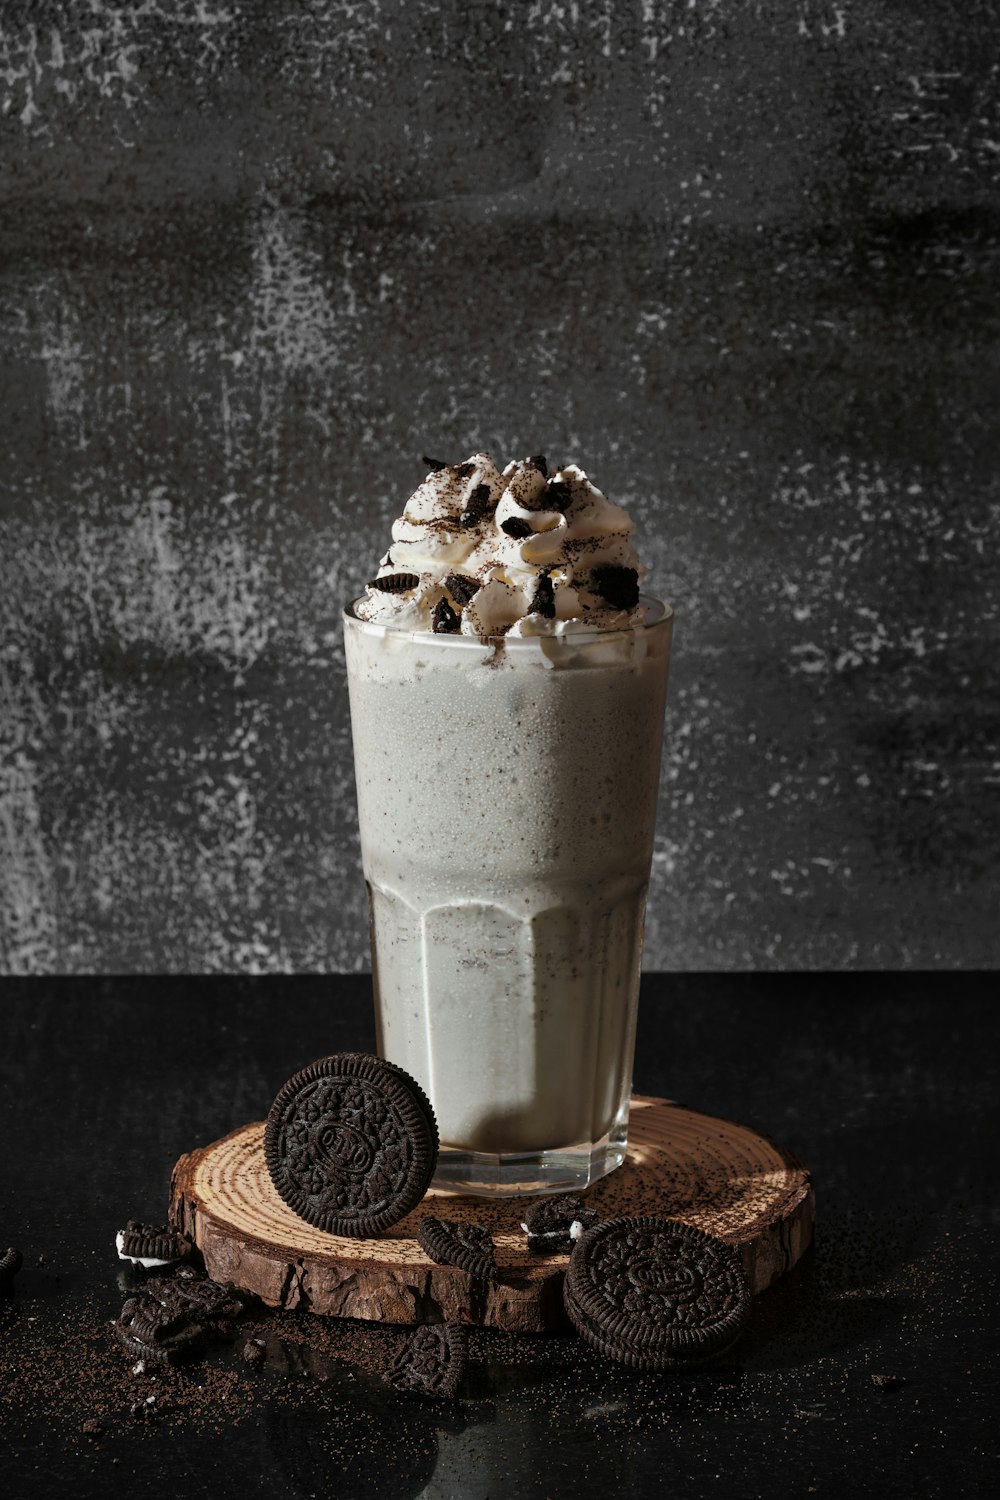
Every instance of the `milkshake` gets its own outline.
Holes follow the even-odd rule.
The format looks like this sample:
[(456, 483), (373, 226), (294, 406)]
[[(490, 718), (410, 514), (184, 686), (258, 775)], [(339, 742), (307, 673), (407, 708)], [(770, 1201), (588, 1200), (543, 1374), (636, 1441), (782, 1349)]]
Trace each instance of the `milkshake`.
[(499, 470), (481, 453), (460, 466), (436, 465), (393, 527), (393, 542), (365, 593), (344, 613), (363, 864), (369, 893), (378, 1048), (421, 1082), (433, 1104), (443, 1145), (436, 1184), (476, 1192), (541, 1192), (584, 1187), (620, 1163), (625, 1151), (645, 899), (652, 849), (671, 626), (670, 610), (638, 594), (640, 567), (631, 544), (632, 522), (573, 465), (550, 474), (540, 457)]

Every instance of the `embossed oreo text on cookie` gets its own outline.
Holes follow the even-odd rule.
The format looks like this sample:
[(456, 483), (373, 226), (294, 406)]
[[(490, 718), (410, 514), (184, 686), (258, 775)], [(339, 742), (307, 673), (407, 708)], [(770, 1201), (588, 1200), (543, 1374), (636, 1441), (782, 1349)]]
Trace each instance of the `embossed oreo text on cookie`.
[(349, 1053), (323, 1059), (302, 1070), (285, 1084), (274, 1101), (265, 1129), (265, 1154), (272, 1181), (283, 1200), (306, 1221), (331, 1233), (353, 1236), (377, 1234), (406, 1214), (424, 1195), (434, 1169), (438, 1137), (431, 1107), (416, 1082), (398, 1068), (368, 1055)]
[(750, 1294), (737, 1250), (689, 1225), (653, 1216), (640, 1216), (598, 1224), (584, 1235), (573, 1251), (564, 1289), (565, 1308), (581, 1336), (610, 1357), (642, 1369), (668, 1369), (700, 1363), (728, 1349), (738, 1336), (750, 1311)]

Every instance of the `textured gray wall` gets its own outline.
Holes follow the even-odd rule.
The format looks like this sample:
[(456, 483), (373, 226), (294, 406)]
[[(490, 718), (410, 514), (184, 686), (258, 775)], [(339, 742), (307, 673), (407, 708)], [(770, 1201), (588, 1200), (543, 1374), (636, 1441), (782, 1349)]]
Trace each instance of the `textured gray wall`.
[(426, 451), (458, 458), (474, 447), (578, 460), (636, 516), (655, 587), (678, 609), (664, 792), (646, 951), (649, 967), (994, 965), (998, 899), (997, 351), (1000, 196), (1000, 14), (985, 0), (547, 0), (526, 4), (383, 0), (129, 0), (22, 4), (0, 6), (0, 588), (0, 966), (5, 972), (353, 969), (368, 965), (337, 608), (369, 573)]

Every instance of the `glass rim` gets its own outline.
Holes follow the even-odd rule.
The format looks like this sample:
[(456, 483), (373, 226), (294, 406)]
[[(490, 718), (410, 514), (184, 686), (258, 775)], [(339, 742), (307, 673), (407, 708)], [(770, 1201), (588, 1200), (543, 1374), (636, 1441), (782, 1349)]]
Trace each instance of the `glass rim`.
[[(581, 630), (512, 637), (508, 634), (498, 637), (506, 650), (537, 650), (539, 642), (573, 645), (594, 644), (626, 638), (666, 625), (674, 619), (673, 606), (652, 596), (640, 593), (639, 605), (648, 611), (646, 617), (632, 625), (608, 630)], [(400, 627), (389, 622), (363, 621), (353, 610), (362, 595), (344, 605), (342, 613), (344, 623), (369, 635), (394, 637), (451, 649), (473, 649), (494, 648), (496, 641), (478, 636), (455, 633), (444, 633)]]

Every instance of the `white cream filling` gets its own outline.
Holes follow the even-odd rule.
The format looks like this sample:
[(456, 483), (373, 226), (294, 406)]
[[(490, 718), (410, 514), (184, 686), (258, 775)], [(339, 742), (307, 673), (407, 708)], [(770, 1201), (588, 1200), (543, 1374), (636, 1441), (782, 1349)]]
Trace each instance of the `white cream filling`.
[(545, 1231), (540, 1233), (531, 1231), (526, 1223), (522, 1221), (521, 1228), (530, 1239), (537, 1240), (547, 1240), (564, 1239), (568, 1232), (568, 1237), (573, 1240), (579, 1239), (585, 1233), (585, 1224), (579, 1220), (572, 1220), (567, 1230), (559, 1229)]
[(123, 1231), (119, 1231), (116, 1235), (116, 1247), (119, 1258), (126, 1260), (135, 1265), (140, 1265), (146, 1269), (173, 1264), (178, 1257), (167, 1259), (152, 1257), (131, 1256), (125, 1253), (124, 1246), (125, 1235)]

